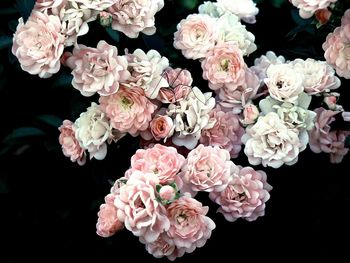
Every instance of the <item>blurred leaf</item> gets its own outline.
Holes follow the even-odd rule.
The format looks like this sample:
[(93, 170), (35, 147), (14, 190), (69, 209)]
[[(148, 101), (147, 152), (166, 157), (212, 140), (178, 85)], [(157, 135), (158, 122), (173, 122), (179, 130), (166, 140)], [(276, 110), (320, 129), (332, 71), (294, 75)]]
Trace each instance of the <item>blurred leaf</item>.
[(41, 130), (37, 128), (33, 127), (22, 127), (17, 129), (16, 129), (3, 140), (3, 142), (8, 143), (17, 143), (18, 140), (27, 138), (32, 137), (37, 137), (45, 135), (45, 133)]
[(270, 0), (271, 3), (274, 7), (279, 8), (287, 1), (285, 0)]
[(300, 17), (298, 9), (292, 9), (291, 12), (291, 16), (294, 22), (299, 25), (308, 25), (312, 24), (313, 20), (313, 18), (305, 19), (304, 19)]
[(346, 148), (350, 148), (350, 136), (347, 136), (345, 140), (345, 146)]
[(8, 23), (8, 25), (11, 31), (14, 32), (16, 31), (18, 23), (18, 20), (10, 20)]
[(45, 115), (40, 115), (36, 116), (36, 118), (44, 123), (57, 128), (62, 124), (62, 119), (54, 115), (44, 114)]
[(24, 22), (26, 22), (31, 13), (36, 1), (37, 0), (16, 0), (16, 4), (15, 6), (16, 8), (19, 12), (23, 18)]
[(2, 36), (0, 36), (0, 50), (3, 49), (10, 47), (12, 44), (12, 37), (4, 35)]
[(62, 73), (57, 77), (52, 86), (54, 88), (70, 87), (72, 86), (71, 82), (72, 83), (73, 76), (70, 74), (66, 73)]
[(18, 13), (17, 9), (13, 7), (9, 7), (5, 8), (1, 8), (0, 11), (0, 15), (12, 15)]
[(154, 49), (160, 51), (162, 51), (164, 47), (164, 42), (162, 38), (157, 35), (147, 36), (149, 35), (142, 35), (142, 37), (146, 46), (150, 49)]
[(111, 38), (116, 42), (119, 42), (120, 38), (120, 35), (118, 31), (114, 30), (110, 27), (109, 27), (105, 29), (107, 30), (106, 31)]
[(187, 9), (192, 10), (198, 5), (199, 1), (200, 0), (180, 0), (181, 4)]

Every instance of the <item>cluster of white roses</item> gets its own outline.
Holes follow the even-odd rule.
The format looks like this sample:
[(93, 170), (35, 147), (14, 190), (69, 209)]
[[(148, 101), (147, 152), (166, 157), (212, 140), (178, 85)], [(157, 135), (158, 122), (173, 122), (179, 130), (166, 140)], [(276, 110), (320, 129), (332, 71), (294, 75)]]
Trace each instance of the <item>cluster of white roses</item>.
[(154, 15), (164, 6), (164, 0), (154, 0), (150, 1), (138, 0), (37, 0), (31, 15), (26, 23), (20, 17), (18, 26), (13, 39), (13, 47), (12, 52), (18, 59), (23, 69), (31, 74), (38, 75), (43, 78), (47, 78), (58, 72), (60, 68), (60, 60), (65, 47), (73, 45), (77, 45), (77, 38), (88, 33), (89, 29), (88, 23), (99, 18), (102, 25), (106, 26), (111, 24), (112, 28), (122, 32), (129, 37), (134, 38), (138, 37), (140, 32), (150, 35), (156, 32)]

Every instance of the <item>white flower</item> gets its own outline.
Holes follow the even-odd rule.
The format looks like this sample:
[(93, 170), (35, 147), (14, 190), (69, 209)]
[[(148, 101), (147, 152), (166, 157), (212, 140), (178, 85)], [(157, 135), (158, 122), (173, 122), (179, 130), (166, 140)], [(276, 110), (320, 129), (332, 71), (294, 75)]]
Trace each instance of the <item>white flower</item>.
[(175, 135), (173, 137), (173, 143), (179, 146), (184, 146), (189, 149), (193, 149), (196, 145), (201, 136), (201, 131), (204, 127), (209, 128), (213, 126), (215, 122), (211, 123), (209, 113), (215, 106), (215, 99), (211, 97), (211, 93), (203, 93), (196, 87), (194, 87), (187, 97), (181, 101), (177, 104), (170, 104), (167, 113), (169, 116), (174, 118), (175, 131)]
[(155, 50), (151, 50), (146, 53), (140, 49), (136, 49), (133, 54), (127, 54), (128, 64), (129, 62), (128, 68), (131, 73), (131, 78), (123, 85), (130, 87), (141, 87), (145, 91), (145, 95), (149, 98), (154, 99), (156, 98), (159, 92), (160, 88), (165, 88), (169, 86), (168, 82), (163, 76), (163, 71), (169, 66), (169, 62), (167, 58), (162, 56)]
[(81, 8), (85, 9), (89, 9), (98, 11), (102, 11), (112, 6), (115, 2), (114, 0), (75, 0), (75, 2), (83, 4), (81, 6)]
[(255, 23), (256, 21), (255, 16), (258, 14), (259, 10), (256, 6), (256, 4), (251, 0), (217, 0), (217, 5), (225, 10), (234, 14), (241, 18), (241, 19), (247, 23)]
[(298, 96), (303, 90), (303, 75), (294, 70), (291, 65), (287, 64), (279, 64), (277, 65), (270, 65), (266, 71), (267, 77), (264, 81), (268, 88), (269, 94), (270, 92), (271, 97), (279, 101), (286, 102), (295, 103), (298, 98)]
[(257, 48), (254, 42), (255, 41), (255, 37), (251, 32), (247, 31), (245, 27), (240, 23), (239, 18), (235, 15), (226, 13), (218, 19), (217, 24), (219, 35), (219, 41), (226, 42), (231, 42), (237, 45), (237, 47), (241, 50), (244, 55), (248, 55), (255, 51)]
[(217, 3), (213, 3), (213, 2), (206, 1), (198, 7), (199, 14), (206, 14), (210, 16), (215, 18), (219, 18), (224, 12), (224, 10), (220, 7), (219, 7)]
[(259, 117), (257, 123), (247, 128), (246, 133), (242, 138), (242, 142), (246, 145), (244, 151), (248, 158), (249, 164), (256, 165), (262, 164), (264, 166), (270, 166), (274, 168), (278, 168), (284, 164), (291, 165), (295, 164), (298, 159), (298, 154), (305, 149), (308, 141), (307, 132), (298, 133), (298, 130), (294, 129), (290, 129), (285, 125), (284, 121), (279, 118), (278, 114), (274, 112), (271, 112), (264, 116)]
[(96, 103), (92, 103), (86, 112), (81, 113), (79, 118), (74, 123), (76, 137), (79, 142), (81, 147), (88, 150), (90, 154), (90, 159), (94, 157), (99, 160), (104, 159), (107, 153), (107, 146), (106, 141), (113, 139), (112, 131), (112, 127), (108, 119), (105, 114)]

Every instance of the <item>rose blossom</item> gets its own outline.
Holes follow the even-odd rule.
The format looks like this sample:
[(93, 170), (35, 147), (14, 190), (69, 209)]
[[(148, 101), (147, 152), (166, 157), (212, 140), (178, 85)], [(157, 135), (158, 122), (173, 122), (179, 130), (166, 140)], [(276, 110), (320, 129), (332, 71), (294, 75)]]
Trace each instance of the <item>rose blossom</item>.
[(198, 191), (204, 191), (208, 192), (215, 191), (219, 192), (224, 190), (231, 179), (231, 174), (237, 168), (230, 160), (230, 155), (228, 151), (224, 149), (221, 149), (217, 146), (213, 147), (200, 144), (200, 145), (189, 153), (185, 164), (182, 168), (182, 171), (179, 176), (183, 178), (184, 184), (183, 192), (188, 192), (194, 197)]
[(299, 9), (299, 14), (302, 18), (306, 19), (309, 18), (318, 10), (327, 8), (331, 3), (334, 3), (338, 0), (290, 0), (290, 1), (293, 5)]
[(275, 112), (270, 112), (265, 116), (261, 116), (255, 124), (246, 128), (246, 134), (243, 135), (242, 140), (245, 145), (244, 151), (248, 158), (249, 164), (256, 165), (262, 164), (264, 166), (270, 166), (274, 168), (278, 168), (284, 164), (291, 165), (295, 164), (298, 159), (298, 154), (306, 148), (308, 136), (299, 138), (299, 134), (297, 130), (291, 129), (288, 128)]
[(73, 87), (77, 89), (85, 96), (93, 96), (96, 92), (103, 96), (110, 95), (118, 91), (120, 82), (123, 82), (130, 78), (130, 74), (127, 70), (128, 63), (124, 56), (118, 56), (118, 51), (116, 47), (109, 45), (104, 41), (100, 41), (97, 46), (97, 48), (92, 48), (81, 45), (77, 48), (73, 48), (73, 55), (66, 60), (66, 65), (72, 69), (73, 80), (72, 83)]
[(214, 120), (215, 122), (214, 126), (207, 129), (203, 129), (201, 134), (200, 143), (206, 146), (217, 146), (221, 148), (225, 149), (230, 152), (231, 158), (236, 158), (240, 152), (242, 143), (241, 138), (244, 133), (244, 129), (240, 125), (239, 121), (239, 117), (231, 111), (227, 112), (223, 112), (218, 104), (215, 109), (210, 112), (210, 118)]
[(150, 126), (151, 132), (154, 138), (158, 141), (164, 138), (167, 138), (172, 136), (174, 132), (174, 124), (172, 119), (168, 116), (156, 115), (152, 120), (150, 124)]
[(170, 222), (170, 228), (167, 233), (168, 237), (166, 241), (181, 248), (185, 248), (186, 252), (190, 253), (194, 251), (197, 247), (201, 247), (205, 245), (206, 241), (210, 238), (212, 230), (216, 227), (214, 222), (208, 217), (206, 215), (209, 209), (208, 207), (203, 207), (201, 203), (194, 199), (186, 195), (174, 201), (167, 209), (168, 215)]
[(342, 116), (344, 121), (346, 122), (350, 122), (350, 112), (342, 112)]
[(241, 18), (244, 22), (252, 24), (256, 22), (255, 16), (258, 14), (259, 10), (256, 6), (256, 4), (251, 0), (238, 0), (234, 1), (230, 0), (217, 0), (217, 5), (225, 10), (234, 14)]
[(109, 237), (113, 235), (122, 229), (124, 225), (118, 220), (117, 215), (117, 209), (114, 204), (115, 196), (111, 194), (108, 194), (105, 198), (105, 204), (102, 204), (98, 213), (98, 221), (96, 225), (97, 233), (99, 236), (104, 237)]
[(131, 88), (120, 86), (118, 92), (114, 94), (104, 97), (100, 97), (99, 101), (102, 109), (110, 119), (112, 127), (122, 132), (127, 132), (133, 136), (137, 136), (139, 132), (147, 129), (152, 118), (152, 114), (156, 109), (158, 107), (145, 97), (144, 93), (142, 89), (137, 87)]
[(157, 144), (155, 146), (146, 150), (141, 149), (137, 150), (135, 154), (131, 157), (131, 169), (129, 173), (131, 173), (134, 171), (140, 171), (144, 173), (152, 173), (158, 176), (159, 184), (165, 185), (175, 182), (179, 188), (183, 187), (182, 186), (182, 181), (178, 174), (182, 167), (185, 162), (185, 158), (177, 152), (177, 150), (173, 147), (169, 147)]
[(124, 226), (136, 236), (142, 236), (147, 243), (156, 241), (161, 233), (168, 230), (170, 226), (170, 222), (166, 215), (167, 212), (163, 205), (156, 200), (156, 187), (159, 183), (158, 177), (153, 173), (145, 173), (138, 171), (134, 171), (131, 175), (126, 184), (120, 188), (120, 194), (116, 196), (114, 204), (118, 209), (118, 219), (126, 225)]
[(286, 102), (294, 103), (298, 99), (298, 95), (303, 91), (303, 75), (293, 69), (292, 65), (286, 64), (279, 64), (277, 65), (270, 65), (266, 72), (267, 77), (264, 81), (268, 88), (269, 94), (270, 92), (271, 97), (279, 101)]
[(344, 14), (341, 20), (341, 25), (344, 26), (348, 24), (350, 24), (350, 9), (347, 9)]
[[(48, 11), (48, 10), (57, 8), (63, 5), (64, 4), (66, 4), (67, 0), (36, 0), (35, 4), (33, 8), (34, 11), (38, 11), (44, 13), (42, 12)], [(52, 14), (52, 12), (48, 12), (50, 14)]]
[(323, 25), (327, 23), (329, 20), (332, 14), (332, 12), (326, 8), (324, 9), (320, 9), (315, 12), (315, 16), (317, 20), (319, 23), (319, 25)]
[(203, 71), (203, 78), (209, 81), (209, 87), (214, 90), (221, 89), (224, 85), (233, 89), (238, 86), (243, 84), (245, 80), (245, 70), (247, 67), (243, 59), (242, 53), (236, 46), (229, 43), (222, 43), (224, 44), (219, 44), (214, 47), (207, 52), (206, 57), (201, 64)]
[(115, 1), (114, 5), (107, 10), (113, 15), (112, 29), (123, 32), (127, 36), (131, 38), (137, 38), (140, 32), (141, 32), (147, 35), (152, 35), (156, 32), (155, 23), (155, 14), (163, 8), (164, 4), (164, 0), (154, 0), (150, 1), (140, 0), (121, 0)]
[(247, 125), (255, 123), (255, 122), (259, 115), (260, 114), (258, 108), (253, 104), (248, 104), (244, 106), (243, 111), (243, 119), (241, 120), (242, 124)]
[(207, 50), (215, 46), (217, 37), (215, 32), (216, 30), (216, 20), (208, 15), (196, 14), (192, 14), (185, 19), (181, 20), (177, 27), (177, 31), (174, 35), (174, 48), (181, 50), (184, 56), (189, 59), (197, 59), (206, 57)]
[(312, 151), (316, 153), (324, 152), (330, 154), (330, 159), (332, 163), (340, 163), (345, 155), (347, 154), (349, 149), (345, 148), (345, 141), (346, 137), (350, 135), (350, 132), (346, 131), (331, 130), (330, 124), (335, 120), (334, 116), (340, 113), (339, 111), (326, 110), (323, 108), (318, 108), (314, 110), (317, 114), (317, 117), (314, 129), (309, 132), (310, 140), (309, 144)]
[(350, 24), (345, 24), (344, 26), (336, 28), (333, 33), (329, 33), (327, 37), (325, 42), (323, 43), (322, 47), (325, 52), (324, 56), (327, 62), (335, 69), (337, 74), (342, 77), (349, 79), (350, 77)]
[(168, 67), (163, 74), (169, 85), (169, 88), (163, 87), (160, 88), (157, 99), (164, 103), (174, 103), (182, 100), (188, 95), (191, 90), (191, 86), (193, 81), (191, 74), (188, 70), (179, 68), (173, 69)]
[(34, 75), (38, 74), (42, 78), (47, 78), (58, 72), (60, 68), (60, 58), (63, 53), (64, 47), (64, 36), (60, 33), (61, 25), (60, 19), (55, 16), (33, 11), (28, 21), (24, 24), (23, 19), (19, 18), (19, 23), (13, 38), (12, 52), (18, 59), (23, 70)]
[(309, 58), (305, 60), (296, 59), (289, 64), (292, 65), (293, 69), (300, 73), (300, 74), (304, 75), (303, 82), (304, 91), (309, 94), (313, 95), (324, 92), (328, 92), (339, 87), (340, 87), (341, 83), (338, 77), (335, 76), (335, 72), (333, 68), (325, 62), (312, 59)]
[(248, 221), (253, 221), (265, 214), (265, 204), (270, 198), (269, 192), (272, 188), (266, 181), (266, 173), (260, 170), (256, 171), (250, 167), (244, 167), (239, 170), (239, 172), (235, 173), (232, 180), (223, 192), (210, 192), (210, 199), (220, 205), (218, 212), (222, 213), (228, 221), (232, 222), (240, 218), (242, 218)]
[(140, 49), (136, 49), (133, 54), (127, 54), (128, 68), (131, 73), (131, 78), (123, 85), (130, 87), (140, 87), (144, 90), (147, 97), (154, 100), (157, 96), (161, 87), (168, 87), (168, 83), (163, 76), (163, 71), (169, 66), (169, 62), (167, 58), (162, 56), (155, 50), (151, 50), (146, 53)]
[(75, 138), (75, 134), (74, 127), (72, 122), (68, 120), (64, 120), (62, 125), (59, 128), (60, 133), (59, 138), (59, 143), (61, 144), (63, 153), (66, 157), (70, 157), (71, 162), (76, 162), (76, 160), (79, 165), (84, 165), (86, 161), (86, 154), (84, 149), (79, 145), (79, 141)]
[(83, 148), (88, 150), (90, 154), (90, 159), (94, 157), (95, 159), (100, 160), (104, 159), (107, 153), (107, 146), (106, 142), (110, 142), (113, 137), (112, 131), (112, 127), (107, 116), (100, 108), (96, 103), (92, 103), (86, 112), (81, 113), (79, 118), (75, 122), (75, 127), (76, 137)]

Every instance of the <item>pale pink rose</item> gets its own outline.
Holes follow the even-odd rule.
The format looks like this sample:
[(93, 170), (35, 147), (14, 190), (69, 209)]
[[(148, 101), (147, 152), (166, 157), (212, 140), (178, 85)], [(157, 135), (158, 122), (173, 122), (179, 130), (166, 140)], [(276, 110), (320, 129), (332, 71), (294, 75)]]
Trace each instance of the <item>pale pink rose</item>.
[(309, 144), (312, 151), (316, 153), (324, 152), (330, 154), (330, 161), (333, 163), (340, 163), (345, 155), (348, 153), (349, 149), (345, 148), (345, 141), (346, 137), (350, 135), (350, 132), (346, 131), (331, 130), (330, 124), (335, 120), (335, 116), (341, 112), (337, 111), (327, 110), (323, 108), (318, 108), (314, 110), (317, 114), (316, 122), (313, 130), (309, 132), (310, 139)]
[(151, 35), (155, 33), (156, 30), (155, 25), (155, 14), (163, 8), (164, 4), (164, 0), (154, 0), (150, 1), (140, 0), (120, 0), (115, 2), (108, 10), (113, 16), (112, 29), (123, 32), (127, 36), (131, 38), (137, 38), (140, 32), (141, 32), (147, 35)]
[(152, 173), (157, 175), (160, 184), (165, 185), (175, 182), (180, 190), (182, 186), (182, 181), (178, 174), (185, 162), (185, 158), (180, 154), (178, 154), (177, 150), (173, 147), (169, 147), (157, 144), (153, 147), (145, 150), (141, 149), (137, 150), (135, 154), (131, 157), (131, 172), (136, 171), (140, 171), (146, 173)]
[(327, 37), (325, 42), (323, 43), (322, 47), (325, 52), (324, 56), (327, 62), (335, 69), (337, 74), (342, 77), (349, 79), (350, 77), (350, 23), (340, 27), (336, 28), (333, 33), (329, 33)]
[(188, 95), (191, 90), (191, 86), (193, 81), (191, 74), (188, 70), (179, 68), (173, 69), (169, 67), (163, 72), (164, 78), (169, 82), (169, 87), (164, 87), (160, 88), (157, 99), (164, 103), (174, 103), (182, 100)]
[(301, 17), (305, 19), (309, 18), (318, 10), (327, 8), (330, 4), (334, 3), (338, 0), (290, 0), (290, 1), (293, 5), (299, 9), (299, 13)]
[(211, 192), (209, 196), (215, 202), (220, 205), (218, 212), (222, 213), (228, 221), (232, 222), (240, 218), (242, 218), (248, 221), (253, 221), (265, 214), (265, 204), (270, 198), (269, 192), (273, 189), (266, 181), (266, 173), (260, 170), (256, 171), (250, 167), (244, 167), (239, 170), (239, 172), (235, 173), (232, 180), (223, 192)]
[(217, 0), (217, 4), (219, 7), (224, 9), (225, 11), (230, 12), (236, 15), (244, 21), (244, 22), (252, 24), (256, 22), (256, 20), (255, 16), (258, 14), (259, 10), (253, 0)]
[(130, 74), (127, 69), (128, 65), (126, 58), (123, 56), (118, 56), (118, 52), (117, 48), (108, 44), (104, 41), (100, 41), (97, 46), (97, 48), (92, 48), (81, 45), (77, 48), (73, 48), (73, 55), (68, 58), (65, 64), (72, 69), (73, 80), (72, 83), (73, 87), (77, 89), (85, 96), (92, 96), (97, 92), (100, 96), (105, 96), (113, 94), (119, 90), (119, 83), (126, 81), (130, 78)]
[(128, 179), (128, 178), (129, 177), (126, 176), (122, 177), (116, 180), (111, 188), (110, 193), (115, 196), (120, 194), (120, 188), (125, 185)]
[(330, 110), (336, 110), (338, 105), (336, 104), (338, 99), (338, 96), (332, 95), (329, 94), (329, 96), (325, 96), (323, 101), (327, 106)]
[(230, 154), (226, 149), (221, 149), (217, 146), (213, 147), (200, 144), (188, 154), (186, 162), (179, 176), (183, 179), (184, 184), (182, 192), (188, 192), (194, 197), (198, 191), (204, 191), (208, 192), (215, 191), (219, 192), (224, 190), (231, 179), (231, 175), (236, 166), (230, 161)]
[(174, 261), (176, 258), (181, 257), (186, 253), (185, 248), (183, 248), (177, 247), (174, 243), (170, 244), (167, 240), (169, 240), (169, 239), (166, 235), (166, 233), (164, 233), (160, 235), (156, 241), (149, 243), (147, 243), (141, 236), (140, 238), (140, 242), (145, 244), (146, 246), (146, 250), (152, 255), (156, 258), (161, 258), (165, 256), (169, 259), (169, 260)]
[(64, 47), (64, 36), (60, 33), (61, 27), (60, 19), (56, 16), (44, 14), (34, 10), (25, 25), (22, 18), (19, 19), (19, 23), (13, 38), (12, 52), (18, 59), (23, 70), (30, 73), (30, 74), (37, 75), (42, 78), (47, 78), (58, 72), (60, 68), (60, 58), (63, 53)]
[(59, 138), (59, 143), (61, 144), (63, 153), (66, 157), (70, 157), (71, 162), (76, 162), (80, 165), (84, 165), (86, 161), (86, 155), (85, 151), (80, 145), (78, 140), (76, 139), (73, 124), (70, 120), (65, 120), (61, 126), (59, 128), (60, 133)]
[(186, 195), (174, 201), (167, 209), (168, 215), (170, 222), (170, 228), (168, 232), (166, 240), (167, 242), (180, 248), (185, 248), (185, 252), (191, 253), (197, 248), (204, 246), (207, 240), (210, 238), (212, 230), (216, 227), (215, 223), (208, 217), (206, 215), (209, 209), (208, 207), (203, 207), (201, 203)]
[(344, 26), (348, 24), (350, 24), (350, 9), (347, 9), (344, 14), (341, 20), (341, 25)]
[(331, 90), (336, 89), (340, 87), (341, 83), (339, 78), (335, 76), (335, 72), (333, 68), (324, 61), (319, 61), (309, 58), (305, 60), (300, 59), (296, 59), (290, 63), (295, 71), (296, 71), (304, 76), (302, 86), (304, 87), (304, 91), (310, 95), (314, 95), (319, 93), (328, 92)]
[(326, 8), (324, 9), (320, 9), (315, 12), (315, 16), (319, 23), (319, 25), (323, 25), (327, 23), (329, 20), (332, 14), (332, 12)]
[(48, 14), (52, 14), (51, 9), (55, 9), (58, 8), (63, 5), (66, 4), (67, 0), (36, 0), (36, 2), (33, 9), (35, 11), (44, 12), (48, 12)]
[(208, 129), (203, 129), (201, 134), (200, 143), (206, 146), (217, 146), (226, 150), (229, 151), (231, 158), (236, 158), (240, 152), (242, 143), (241, 138), (244, 133), (244, 129), (240, 126), (239, 117), (231, 111), (227, 112), (223, 112), (218, 104), (215, 109), (210, 112), (210, 118), (214, 120), (215, 122), (214, 126)]
[(128, 88), (120, 85), (118, 92), (114, 94), (108, 96), (100, 97), (99, 101), (102, 109), (107, 115), (110, 119), (111, 123), (113, 127), (121, 132), (127, 132), (133, 136), (137, 136), (139, 132), (148, 129), (150, 121), (152, 120), (152, 114), (158, 107), (145, 97), (144, 91), (140, 88)]
[(113, 235), (124, 227), (123, 223), (118, 220), (117, 215), (117, 209), (115, 205), (114, 204), (115, 196), (112, 194), (108, 194), (105, 198), (105, 204), (102, 204), (98, 213), (98, 221), (96, 225), (97, 233), (99, 236), (104, 237), (109, 237)]
[(257, 119), (258, 118), (260, 113), (257, 107), (253, 104), (248, 104), (244, 106), (243, 113), (243, 119), (240, 121), (245, 125), (247, 125), (255, 123)]
[(164, 138), (167, 138), (172, 136), (174, 132), (174, 125), (173, 120), (168, 116), (164, 116), (158, 115), (154, 117), (151, 122), (150, 125), (151, 132), (154, 138), (158, 141)]
[(217, 99), (222, 107), (231, 110), (235, 113), (240, 113), (245, 105), (250, 104), (252, 99), (254, 99), (260, 86), (260, 82), (257, 76), (248, 68), (245, 72), (245, 81), (242, 85), (235, 87), (229, 86), (231, 85), (226, 86), (226, 85), (222, 88), (216, 91), (217, 95)]
[(217, 38), (216, 31), (216, 20), (208, 15), (202, 14), (192, 14), (185, 19), (181, 20), (177, 27), (177, 31), (174, 35), (174, 48), (181, 50), (184, 56), (189, 59), (197, 59), (206, 57), (206, 54), (209, 49), (215, 46)]
[(207, 51), (206, 57), (201, 64), (203, 71), (203, 78), (209, 81), (209, 87), (214, 90), (220, 89), (224, 86), (234, 89), (236, 87), (243, 85), (245, 81), (245, 71), (247, 67), (243, 59), (243, 56), (241, 50), (237, 48), (235, 44), (229, 43), (221, 43), (212, 48)]
[(124, 226), (136, 236), (143, 237), (147, 243), (156, 241), (161, 233), (169, 230), (170, 224), (165, 207), (156, 200), (156, 187), (159, 183), (158, 177), (153, 173), (145, 173), (138, 171), (134, 171), (131, 175), (126, 184), (120, 188), (120, 194), (116, 196), (114, 203), (118, 210), (118, 219), (126, 225)]
[(169, 185), (164, 185), (166, 186), (162, 186), (159, 191), (159, 197), (164, 200), (169, 201), (173, 201), (175, 199), (176, 195), (176, 189), (173, 187)]

